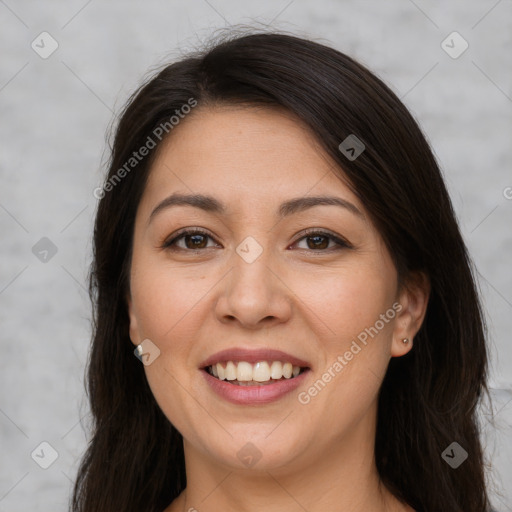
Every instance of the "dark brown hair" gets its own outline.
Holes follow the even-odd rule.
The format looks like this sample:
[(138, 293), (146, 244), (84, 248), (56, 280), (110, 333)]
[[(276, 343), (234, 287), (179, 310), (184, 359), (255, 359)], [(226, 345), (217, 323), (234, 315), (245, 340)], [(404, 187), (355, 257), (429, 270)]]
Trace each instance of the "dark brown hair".
[[(324, 44), (282, 33), (255, 33), (228, 36), (159, 70), (132, 95), (120, 116), (111, 153), (107, 182), (112, 179), (155, 130), (193, 97), (199, 107), (217, 104), (253, 105), (287, 109), (308, 125), (327, 154), (340, 166), (334, 171), (348, 179), (383, 238), (403, 282), (419, 270), (428, 276), (431, 288), (426, 317), (409, 354), (391, 360), (379, 394), (375, 456), (379, 476), (392, 493), (418, 511), (487, 512), (489, 508), (476, 408), (486, 388), (487, 356), (484, 321), (470, 262), (438, 164), (418, 125), (400, 100), (380, 79), (350, 57)], [(73, 512), (161, 512), (186, 486), (182, 437), (162, 413), (149, 388), (141, 362), (133, 355), (126, 301), (135, 215), (156, 151), (151, 152), (112, 187), (103, 189), (98, 207), (94, 232), (94, 257), (90, 275), (90, 294), (94, 306), (93, 339), (87, 370), (87, 388), (92, 414), (92, 437), (80, 465), (71, 504)], [(352, 162), (338, 148), (341, 142), (352, 133), (365, 144), (365, 151)], [(455, 470), (440, 455), (454, 441), (469, 453), (467, 460)]]

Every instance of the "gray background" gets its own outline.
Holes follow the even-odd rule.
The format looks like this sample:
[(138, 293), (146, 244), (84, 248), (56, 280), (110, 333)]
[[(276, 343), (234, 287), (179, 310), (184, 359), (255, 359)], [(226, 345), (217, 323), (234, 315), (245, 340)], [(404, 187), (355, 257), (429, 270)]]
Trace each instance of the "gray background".
[[(501, 512), (512, 510), (512, 353), (509, 334), (512, 324), (512, 199), (511, 149), (512, 105), (512, 1), (506, 0), (431, 2), (416, 0), (361, 1), (305, 0), (243, 1), (226, 0), (158, 1), (32, 1), (0, 0), (0, 36), (2, 52), (0, 71), (1, 144), (0, 161), (0, 226), (1, 238), (0, 299), (1, 385), (0, 392), (0, 512), (65, 510), (80, 454), (85, 450), (88, 409), (84, 394), (83, 375), (90, 336), (90, 307), (85, 288), (90, 257), (92, 221), (97, 201), (92, 192), (101, 182), (106, 153), (105, 134), (110, 121), (150, 68), (200, 45), (214, 30), (233, 24), (266, 25), (319, 39), (349, 54), (374, 70), (402, 99), (423, 127), (443, 168), (467, 245), (476, 263), (490, 330), (494, 410), (482, 415), (485, 446), (492, 470), (494, 505)], [(457, 59), (443, 51), (441, 42), (456, 30), (470, 45)], [(30, 46), (46, 30), (60, 45), (53, 54), (44, 60)], [(58, 248), (55, 255), (34, 254), (33, 246), (45, 236)], [(50, 449), (38, 446), (46, 440), (59, 455), (47, 470), (35, 463), (52, 462)]]

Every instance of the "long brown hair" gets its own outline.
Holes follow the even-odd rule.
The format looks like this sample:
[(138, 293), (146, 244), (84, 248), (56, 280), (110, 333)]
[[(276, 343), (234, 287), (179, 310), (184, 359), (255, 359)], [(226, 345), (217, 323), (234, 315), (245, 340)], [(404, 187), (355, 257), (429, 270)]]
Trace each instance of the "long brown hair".
[[(395, 94), (374, 74), (345, 54), (323, 44), (284, 33), (253, 33), (226, 37), (159, 70), (132, 95), (118, 119), (105, 186), (101, 191), (94, 231), (94, 257), (90, 275), (90, 295), (94, 307), (93, 338), (87, 369), (87, 390), (93, 419), (90, 442), (81, 462), (70, 507), (73, 512), (161, 512), (186, 486), (185, 466), (182, 437), (160, 410), (149, 388), (142, 365), (132, 352), (126, 301), (135, 215), (156, 150), (128, 170), (126, 163), (157, 129), (193, 98), (200, 107), (209, 104), (244, 104), (288, 109), (310, 127), (325, 150), (337, 163), (379, 230), (394, 261), (401, 281), (420, 270), (430, 279), (431, 291), (425, 319), (409, 355), (391, 360), (379, 394), (375, 455), (377, 468), (383, 483), (401, 500), (419, 511), (487, 512), (489, 508), (476, 408), (486, 389), (487, 353), (484, 322), (472, 268), (438, 164), (418, 125)], [(467, 460), (455, 470), (440, 455), (454, 441), (469, 454)], [(365, 144), (364, 153), (351, 161), (338, 147), (351, 134)]]

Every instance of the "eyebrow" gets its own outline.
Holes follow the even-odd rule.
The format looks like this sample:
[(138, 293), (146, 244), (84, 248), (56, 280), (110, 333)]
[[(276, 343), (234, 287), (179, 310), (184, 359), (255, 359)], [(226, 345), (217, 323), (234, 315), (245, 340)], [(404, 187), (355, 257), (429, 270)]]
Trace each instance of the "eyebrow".
[[(211, 196), (199, 194), (192, 194), (190, 195), (175, 193), (161, 201), (152, 211), (149, 217), (148, 225), (157, 214), (164, 210), (174, 206), (181, 206), (186, 205), (201, 209), (208, 212), (219, 214), (225, 214), (227, 208), (223, 203)], [(283, 218), (293, 214), (298, 213), (310, 208), (321, 205), (331, 205), (341, 207), (363, 219), (365, 218), (362, 212), (352, 203), (339, 197), (333, 196), (310, 196), (291, 199), (282, 203), (279, 208), (278, 213), (279, 217)]]

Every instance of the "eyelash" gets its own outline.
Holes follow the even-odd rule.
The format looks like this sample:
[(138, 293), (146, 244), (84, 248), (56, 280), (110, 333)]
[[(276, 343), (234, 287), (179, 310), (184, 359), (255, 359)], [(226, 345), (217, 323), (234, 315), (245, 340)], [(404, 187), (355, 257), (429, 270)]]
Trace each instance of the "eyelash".
[[(329, 252), (334, 249), (335, 250), (350, 249), (354, 247), (347, 241), (327, 231), (311, 228), (306, 230), (302, 233), (302, 237), (295, 241), (293, 245), (304, 239), (319, 236), (325, 237), (335, 242), (339, 246), (336, 248), (330, 248), (314, 250), (315, 249), (299, 249), (314, 252)], [(202, 235), (214, 240), (213, 236), (207, 232), (199, 229), (190, 228), (186, 228), (176, 234), (172, 239), (164, 241), (160, 248), (174, 251), (179, 250), (196, 253), (211, 248), (209, 247), (198, 249), (191, 249), (179, 247), (176, 247), (176, 242), (187, 236)]]

